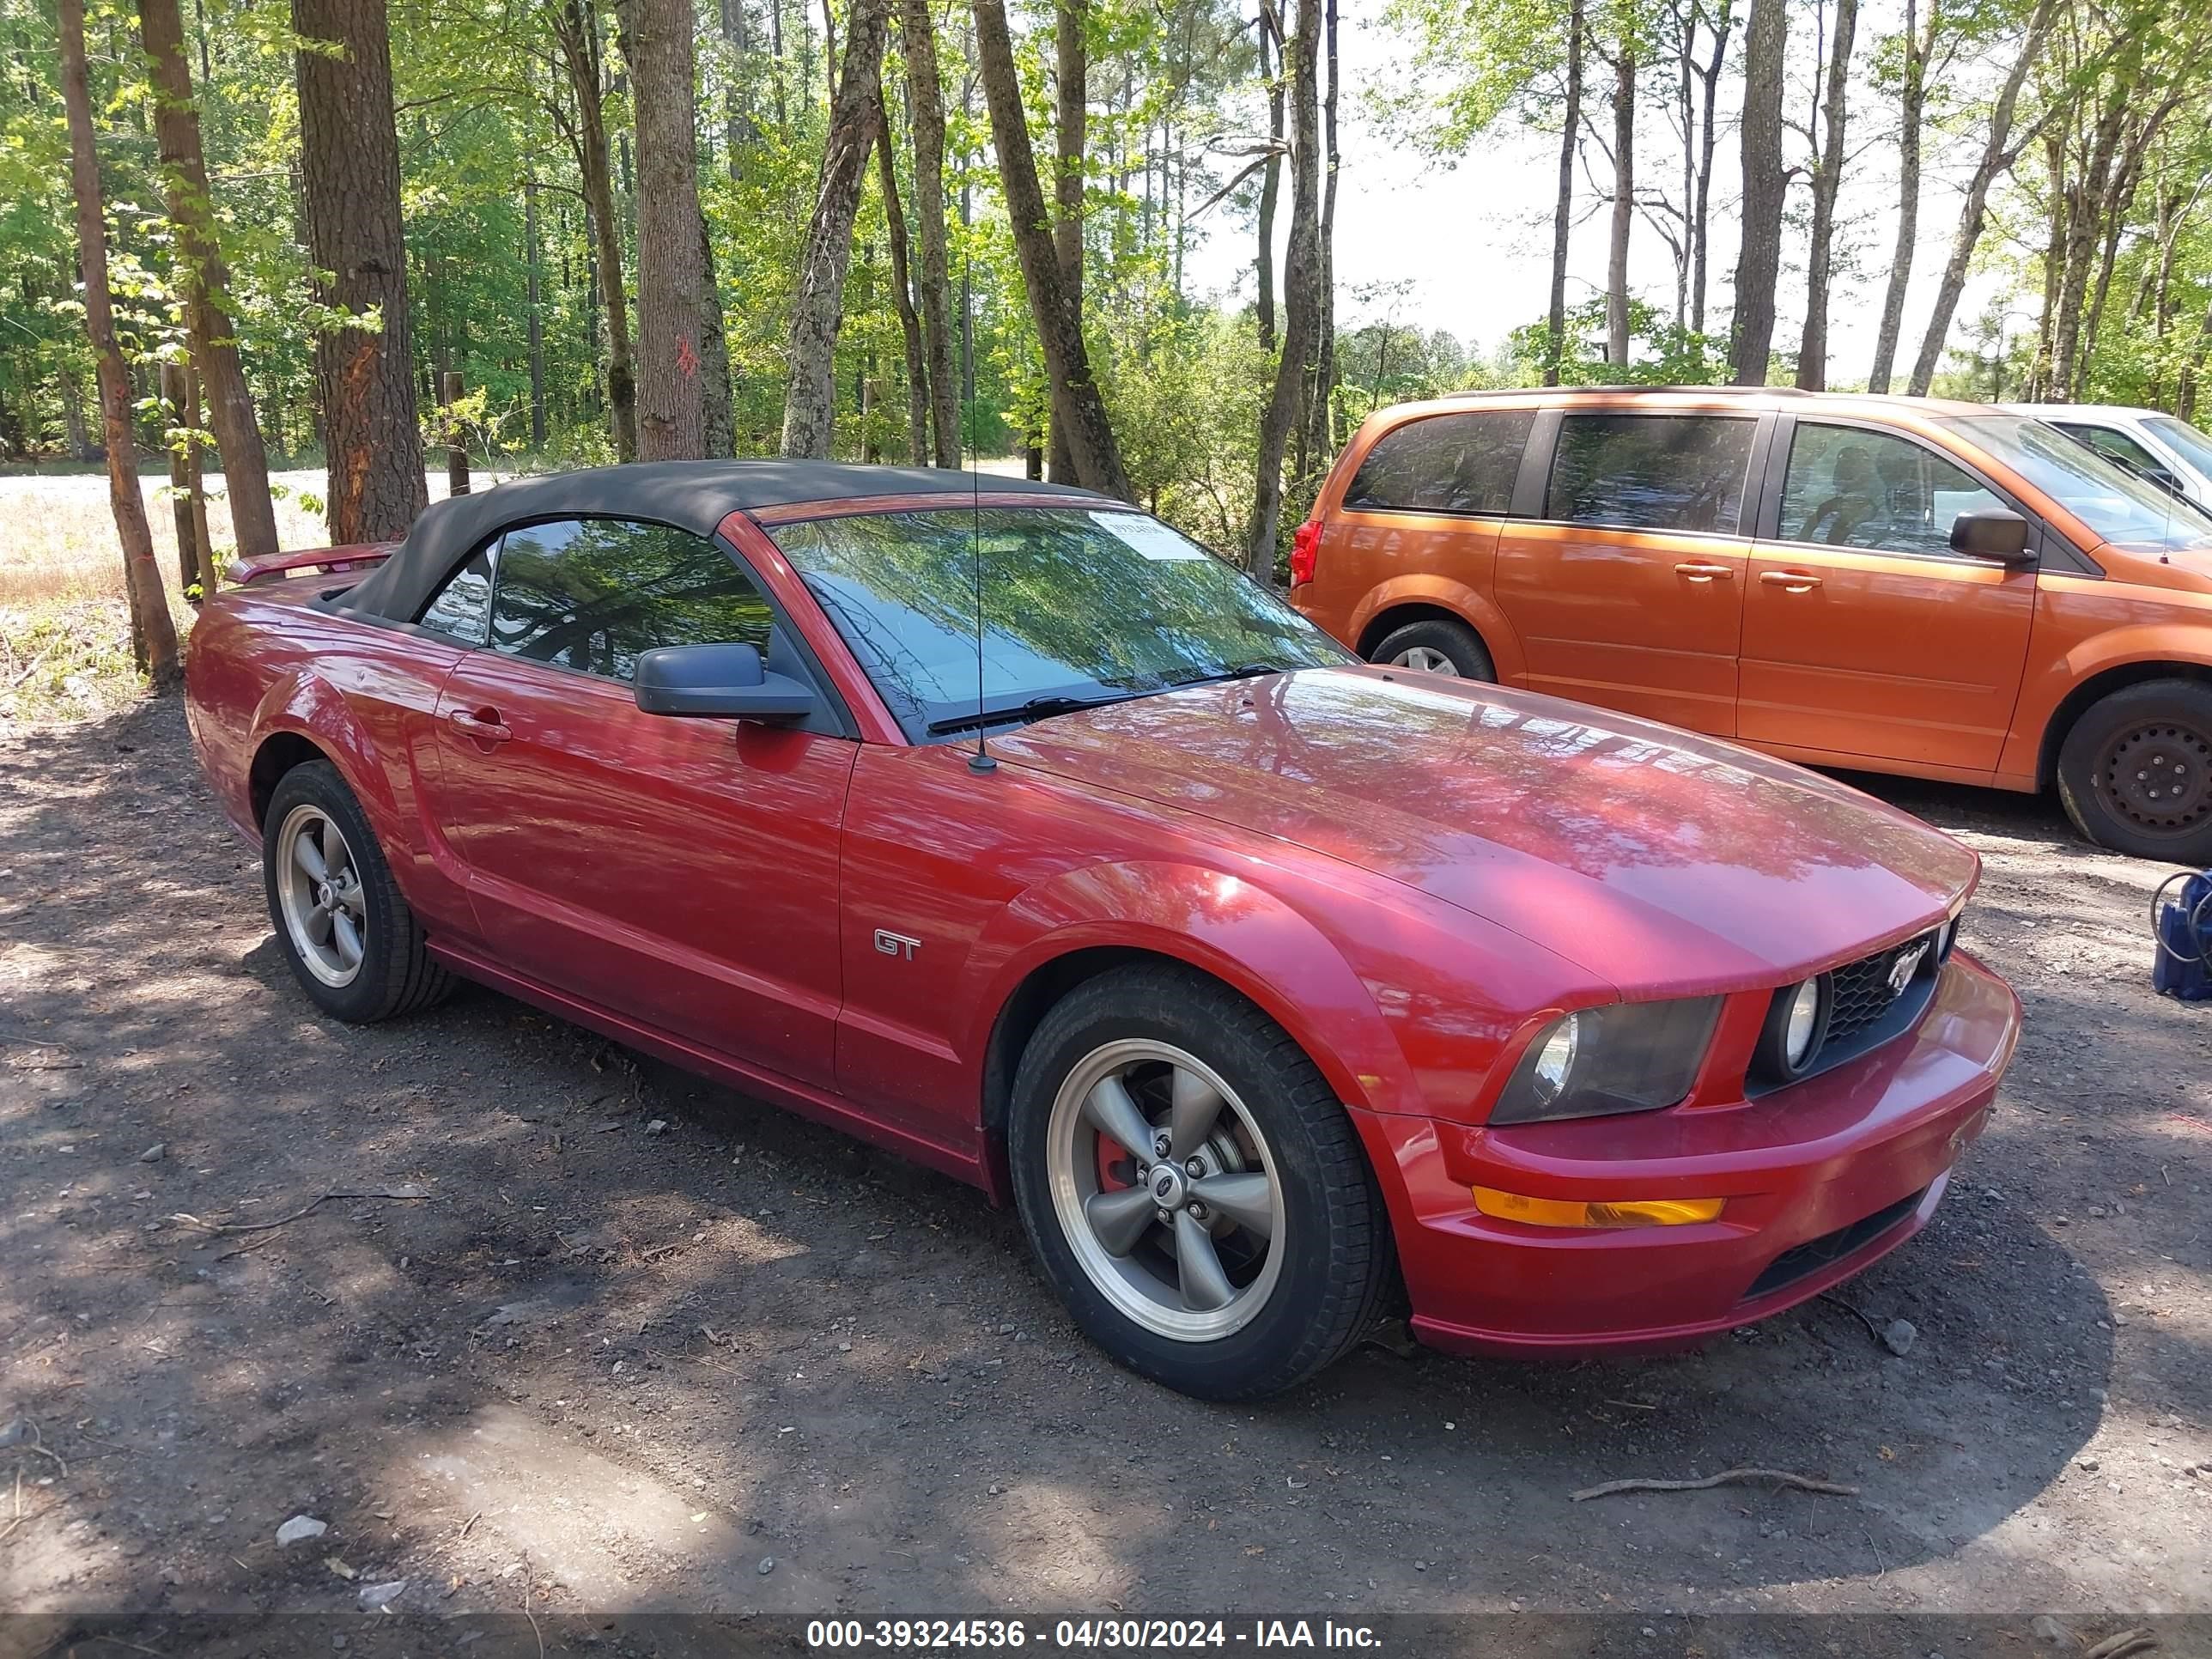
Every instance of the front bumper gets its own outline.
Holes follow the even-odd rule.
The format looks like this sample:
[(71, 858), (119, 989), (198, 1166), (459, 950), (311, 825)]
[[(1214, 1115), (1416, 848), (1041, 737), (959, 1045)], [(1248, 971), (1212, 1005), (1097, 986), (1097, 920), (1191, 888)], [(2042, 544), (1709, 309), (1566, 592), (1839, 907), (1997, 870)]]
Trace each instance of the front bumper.
[[(1353, 1114), (1386, 1188), (1418, 1336), (1444, 1350), (1523, 1355), (1656, 1350), (1682, 1346), (1777, 1313), (1854, 1274), (1916, 1233), (1935, 1212), (1960, 1152), (1980, 1133), (2020, 1033), (2021, 1007), (2008, 985), (1964, 952), (1953, 952), (1920, 1024), (1860, 1060), (1754, 1100), (1611, 1118), (1496, 1129), (1364, 1111)], [(1590, 1200), (1724, 1197), (1723, 1213), (1709, 1223), (1615, 1231), (1558, 1230), (1497, 1219), (1475, 1210), (1470, 1188), (1478, 1184), (1538, 1197)]]

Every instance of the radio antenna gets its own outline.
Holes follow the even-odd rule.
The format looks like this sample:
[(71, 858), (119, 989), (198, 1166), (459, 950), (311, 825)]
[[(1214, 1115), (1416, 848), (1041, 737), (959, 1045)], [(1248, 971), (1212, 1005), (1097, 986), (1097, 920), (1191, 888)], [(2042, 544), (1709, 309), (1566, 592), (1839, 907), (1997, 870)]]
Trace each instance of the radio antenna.
[(969, 210), (969, 182), (963, 178), (961, 204), (963, 234), (963, 361), (962, 442), (971, 483), (971, 560), (976, 652), (976, 709), (975, 748), (968, 763), (970, 771), (980, 774), (994, 771), (997, 763), (988, 751), (986, 731), (986, 694), (984, 590), (980, 514), (980, 458), (975, 447), (974, 346), (973, 242)]

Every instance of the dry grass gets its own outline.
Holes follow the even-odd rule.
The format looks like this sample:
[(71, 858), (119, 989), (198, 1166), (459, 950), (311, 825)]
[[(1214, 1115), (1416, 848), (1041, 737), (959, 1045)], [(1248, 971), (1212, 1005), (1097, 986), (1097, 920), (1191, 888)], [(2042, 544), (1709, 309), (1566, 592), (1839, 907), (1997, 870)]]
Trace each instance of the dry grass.
[[(144, 689), (131, 664), (121, 559), (104, 471), (67, 469), (0, 477), (0, 726), (98, 717), (143, 696)], [(328, 539), (319, 501), (326, 475), (315, 467), (273, 474), (279, 537), (286, 548), (314, 547)], [(153, 542), (180, 636), (189, 630), (193, 613), (179, 586), (173, 507), (163, 494), (166, 476), (148, 471), (141, 480)], [(209, 526), (216, 548), (227, 559), (234, 536), (220, 477), (210, 479)], [(432, 499), (445, 495), (443, 473), (429, 476)]]

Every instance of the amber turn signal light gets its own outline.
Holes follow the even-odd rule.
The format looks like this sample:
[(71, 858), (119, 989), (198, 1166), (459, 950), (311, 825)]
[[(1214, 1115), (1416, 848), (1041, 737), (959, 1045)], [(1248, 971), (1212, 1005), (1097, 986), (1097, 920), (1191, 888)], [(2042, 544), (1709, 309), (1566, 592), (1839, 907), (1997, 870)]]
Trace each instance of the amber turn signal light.
[(1715, 1219), (1723, 1210), (1724, 1200), (1720, 1198), (1627, 1200), (1595, 1202), (1532, 1197), (1476, 1185), (1471, 1188), (1479, 1211), (1485, 1215), (1534, 1225), (1585, 1229), (1611, 1229), (1686, 1224)]

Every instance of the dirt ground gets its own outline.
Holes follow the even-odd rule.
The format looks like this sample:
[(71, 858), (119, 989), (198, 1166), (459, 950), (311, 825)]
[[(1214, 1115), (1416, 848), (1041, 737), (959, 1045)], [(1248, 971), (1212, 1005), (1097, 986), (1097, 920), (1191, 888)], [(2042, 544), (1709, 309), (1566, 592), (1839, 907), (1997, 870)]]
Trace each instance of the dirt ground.
[[(1369, 1346), (1300, 1393), (1256, 1409), (1209, 1407), (1121, 1373), (1079, 1339), (1033, 1271), (1012, 1216), (974, 1193), (474, 989), (425, 1018), (355, 1030), (319, 1018), (295, 991), (265, 921), (255, 855), (220, 820), (187, 751), (175, 702), (94, 723), (0, 733), (0, 1609), (130, 1613), (143, 1651), (200, 1613), (360, 1613), (362, 1589), (404, 1579), (392, 1612), (427, 1620), (526, 1602), (545, 1620), (581, 1613), (1529, 1613), (1627, 1609), (1652, 1619), (1881, 1612), (1993, 1614), (2024, 1645), (2033, 1614), (2057, 1611), (2083, 1644), (2142, 1614), (2212, 1613), (2212, 1006), (2181, 1006), (2148, 990), (2148, 897), (2165, 871), (2078, 846), (2052, 805), (1931, 786), (1874, 784), (1978, 848), (1988, 866), (1966, 943), (2014, 979), (2030, 1013), (2026, 1041), (1988, 1133), (1931, 1229), (1841, 1295), (1666, 1359), (1532, 1368)], [(1747, 1487), (1573, 1502), (1570, 1493), (1628, 1475), (1684, 1479), (1749, 1464), (1855, 1486), (1856, 1497)], [(1917, 1339), (1902, 1358), (1866, 1328), (1911, 1320)], [(212, 1237), (181, 1218), (274, 1223)], [(280, 1547), (277, 1529), (307, 1516), (320, 1537)]]

